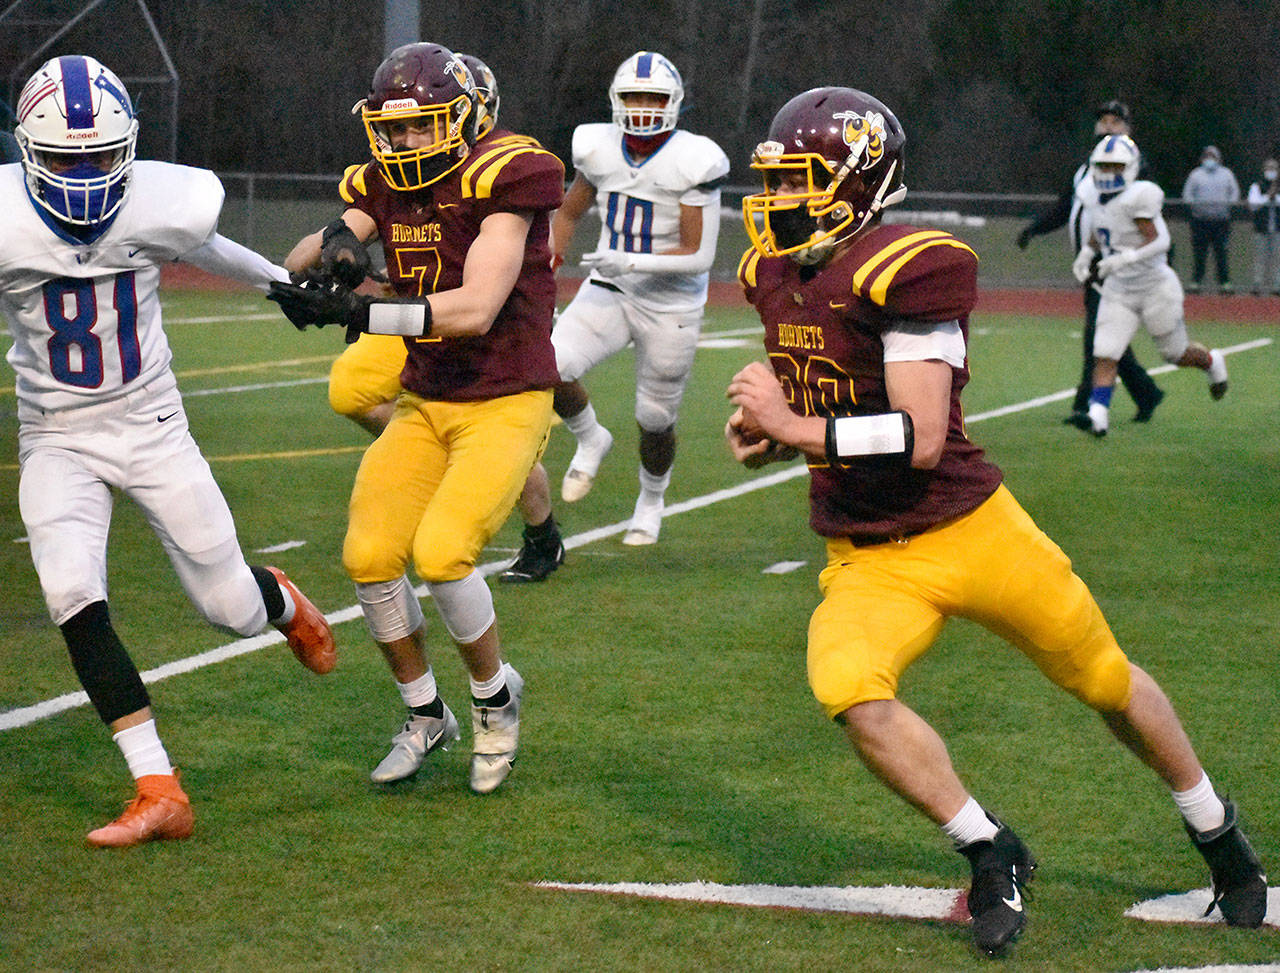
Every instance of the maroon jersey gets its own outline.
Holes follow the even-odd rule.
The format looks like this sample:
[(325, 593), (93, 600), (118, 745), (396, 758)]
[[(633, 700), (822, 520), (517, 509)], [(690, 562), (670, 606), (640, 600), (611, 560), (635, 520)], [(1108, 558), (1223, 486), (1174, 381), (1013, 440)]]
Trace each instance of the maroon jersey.
[[(826, 417), (891, 412), (885, 385), (883, 333), (904, 319), (932, 323), (957, 320), (968, 345), (968, 315), (976, 300), (976, 256), (969, 247), (945, 232), (902, 226), (877, 226), (856, 239), (852, 246), (815, 274), (786, 257), (764, 258), (749, 250), (739, 268), (740, 281), (764, 323), (766, 351), (796, 413)], [(913, 469), (897, 461), (866, 459), (836, 465), (811, 459), (811, 527), (823, 537), (846, 537), (862, 545), (920, 532), (976, 508), (996, 490), (1003, 475), (964, 434), (960, 395), (970, 376), (966, 366), (952, 369), (949, 427), (942, 456), (935, 469)]]
[(458, 401), (482, 400), (552, 386), (559, 380), (550, 335), (557, 293), (548, 250), (549, 214), (561, 204), (564, 188), (564, 164), (532, 139), (496, 129), (475, 144), (468, 158), (458, 169), (421, 191), (403, 192), (390, 188), (375, 162), (348, 168), (340, 184), (340, 193), (350, 208), (358, 209), (375, 221), (385, 254), (388, 277), (399, 296), (418, 297), (461, 286), (465, 259), (485, 217), (498, 212), (533, 213), (519, 278), (486, 335), (460, 337), (405, 339), (408, 353), (401, 379), (403, 387), (427, 399)]

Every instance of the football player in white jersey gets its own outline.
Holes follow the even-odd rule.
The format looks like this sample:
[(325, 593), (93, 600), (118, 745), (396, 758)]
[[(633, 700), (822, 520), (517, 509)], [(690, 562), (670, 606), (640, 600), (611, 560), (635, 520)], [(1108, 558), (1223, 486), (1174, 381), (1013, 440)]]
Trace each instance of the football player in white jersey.
[(138, 125), (128, 93), (117, 76), (93, 58), (72, 54), (47, 61), (24, 86), (16, 106), (21, 163), (0, 166), (0, 306), (14, 341), (6, 357), (16, 373), (21, 512), (48, 611), (64, 636), (77, 677), (120, 748), (135, 782), (136, 797), (118, 819), (87, 834), (89, 844), (102, 847), (189, 836), (194, 814), (158, 734), (141, 677), (110, 623), (107, 602), (106, 546), (115, 489), (137, 502), (163, 545), (188, 596), (206, 619), (217, 627), (249, 637), (270, 623), (283, 633), (300, 661), (316, 672), (328, 672), (336, 661), (332, 634), (324, 617), (280, 570), (246, 564), (227, 504), (191, 435), (173, 371), (157, 291), (161, 265), (178, 259), (266, 290), (269, 281), (288, 279), (283, 269), (215, 232), (224, 192), (214, 173), (163, 162), (134, 162)]
[[(661, 54), (641, 50), (626, 59), (615, 73), (609, 92), (613, 122), (584, 124), (575, 129), (571, 145), (575, 176), (552, 223), (553, 259), (561, 262), (579, 220), (594, 206), (602, 224), (597, 248), (582, 257), (590, 275), (557, 321), (552, 337), (562, 384), (557, 387), (555, 409), (577, 440), (577, 449), (562, 483), (562, 499), (572, 503), (585, 497), (614, 438), (599, 421), (580, 380), (595, 365), (634, 342), (636, 357), (636, 416), (640, 438), (639, 496), (623, 544), (643, 545), (657, 542), (676, 447), (675, 424), (696, 349), (719, 230), (720, 186), (730, 169), (726, 154), (710, 139), (677, 128), (685, 88), (677, 68)], [(526, 515), (551, 501), (544, 468), (539, 465), (532, 474), (520, 507)], [(519, 574), (524, 552), (502, 580), (539, 580)]]
[(1095, 367), (1088, 411), (1092, 434), (1101, 438), (1108, 432), (1110, 403), (1117, 372), (1117, 362), (1141, 325), (1148, 331), (1165, 360), (1182, 367), (1195, 367), (1207, 372), (1211, 397), (1219, 400), (1227, 391), (1228, 377), (1223, 353), (1188, 339), (1183, 310), (1183, 292), (1179, 279), (1166, 261), (1171, 236), (1162, 215), (1163, 191), (1154, 182), (1138, 179), (1139, 150), (1127, 135), (1107, 135), (1097, 144), (1090, 157), (1091, 179), (1082, 181), (1076, 190), (1092, 230), (1090, 240), (1074, 261), (1073, 272), (1082, 283), (1089, 279), (1094, 259), (1098, 258), (1096, 274), (1103, 281), (1094, 345)]

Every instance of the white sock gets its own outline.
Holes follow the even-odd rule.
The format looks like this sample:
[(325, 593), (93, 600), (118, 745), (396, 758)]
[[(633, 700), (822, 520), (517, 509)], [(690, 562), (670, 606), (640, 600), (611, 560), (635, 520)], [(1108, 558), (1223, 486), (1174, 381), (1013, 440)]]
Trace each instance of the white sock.
[(1171, 792), (1175, 803), (1187, 823), (1196, 831), (1202, 833), (1214, 830), (1225, 822), (1225, 807), (1215, 791), (1207, 773), (1204, 773), (1200, 781), (1189, 790), (1178, 792)]
[(296, 611), (296, 604), (287, 586), (283, 584), (278, 585), (284, 604), (284, 610), (278, 618), (269, 620), (274, 625), (288, 625), (292, 620)]
[(663, 497), (669, 485), (671, 477), (671, 469), (658, 477), (646, 470), (642, 464), (639, 468), (639, 481), (642, 493), (653, 495), (659, 498)]
[(957, 848), (962, 848), (975, 842), (985, 840), (992, 840), (997, 832), (997, 828), (974, 798), (969, 797), (966, 803), (954, 817), (942, 826), (942, 830), (954, 843)]
[(592, 405), (589, 401), (585, 408), (575, 415), (563, 420), (565, 425), (569, 429), (576, 439), (580, 441), (589, 436), (599, 425), (595, 411)]
[(113, 739), (121, 749), (131, 774), (135, 780), (140, 777), (150, 775), (167, 775), (172, 773), (172, 766), (164, 747), (159, 738), (154, 720), (150, 719), (143, 723), (123, 730), (113, 735)]
[(470, 690), (474, 699), (483, 700), (489, 699), (498, 693), (506, 684), (506, 666), (500, 662), (496, 674), (484, 682), (477, 682), (474, 678), (470, 679)]
[(407, 707), (411, 709), (416, 706), (427, 705), (435, 700), (438, 692), (432, 668), (428, 667), (427, 672), (422, 676), (408, 683), (397, 683), (397, 687)]

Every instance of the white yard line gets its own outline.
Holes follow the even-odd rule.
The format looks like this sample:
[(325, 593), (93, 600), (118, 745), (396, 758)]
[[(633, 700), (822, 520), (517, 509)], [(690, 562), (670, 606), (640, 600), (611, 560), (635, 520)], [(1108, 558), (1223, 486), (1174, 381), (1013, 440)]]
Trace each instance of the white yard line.
[[(142, 673), (143, 682), (149, 684), (234, 658), (285, 641), (279, 633), (271, 631), (163, 665)], [(807, 467), (801, 462), (775, 472), (751, 479), (737, 485), (669, 505), (664, 511), (664, 518), (695, 510), (774, 486), (807, 474)], [(87, 695), (81, 690), (0, 713), (0, 731), (23, 727), (88, 703)], [(969, 416), (965, 422), (970, 423), (1026, 411), (1069, 398), (1075, 393), (1073, 388)], [(624, 520), (573, 535), (563, 540), (567, 549), (577, 548), (625, 532), (630, 520)], [(356, 604), (325, 615), (332, 626), (361, 617), (360, 606)], [(1259, 339), (1221, 349), (1226, 356), (1271, 345), (1273, 339)], [(510, 563), (510, 557), (477, 566), (484, 577), (505, 569)], [(320, 379), (239, 387), (243, 391), (309, 383)], [(415, 589), (419, 597), (426, 597), (428, 592), (425, 585)], [(1154, 373), (1172, 370), (1174, 365), (1150, 370)], [(207, 390), (204, 394), (218, 394), (232, 389)]]

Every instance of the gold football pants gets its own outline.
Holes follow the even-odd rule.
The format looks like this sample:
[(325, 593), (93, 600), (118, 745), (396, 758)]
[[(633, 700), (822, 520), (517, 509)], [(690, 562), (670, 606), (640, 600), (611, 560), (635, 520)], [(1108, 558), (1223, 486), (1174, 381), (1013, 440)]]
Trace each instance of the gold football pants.
[(403, 575), (411, 558), (418, 576), (425, 582), (454, 581), (469, 574), (482, 550), (508, 517), (548, 436), (552, 406), (552, 392), (541, 389), (478, 402), (429, 401), (406, 391), (400, 396), (390, 424), (366, 451), (357, 473), (350, 503), (342, 563), (355, 583), (390, 581)]
[(1004, 486), (971, 513), (901, 542), (858, 547), (845, 540), (828, 540), (828, 564), (818, 579), (824, 598), (809, 622), (808, 673), (812, 691), (830, 718), (858, 703), (895, 697), (902, 673), (935, 642), (948, 616), (969, 618), (1009, 641), (1033, 661), (1049, 679), (1098, 711), (1119, 711), (1128, 704), (1130, 693), (1129, 667), (1095, 600), (1060, 548), (1039, 529)]
[(347, 346), (331, 367), (328, 388), (329, 404), (336, 413), (353, 419), (362, 416), (380, 404), (394, 401), (401, 390), (400, 375), (405, 363), (407, 353), (403, 338), (396, 336), (364, 334), (355, 342)]

